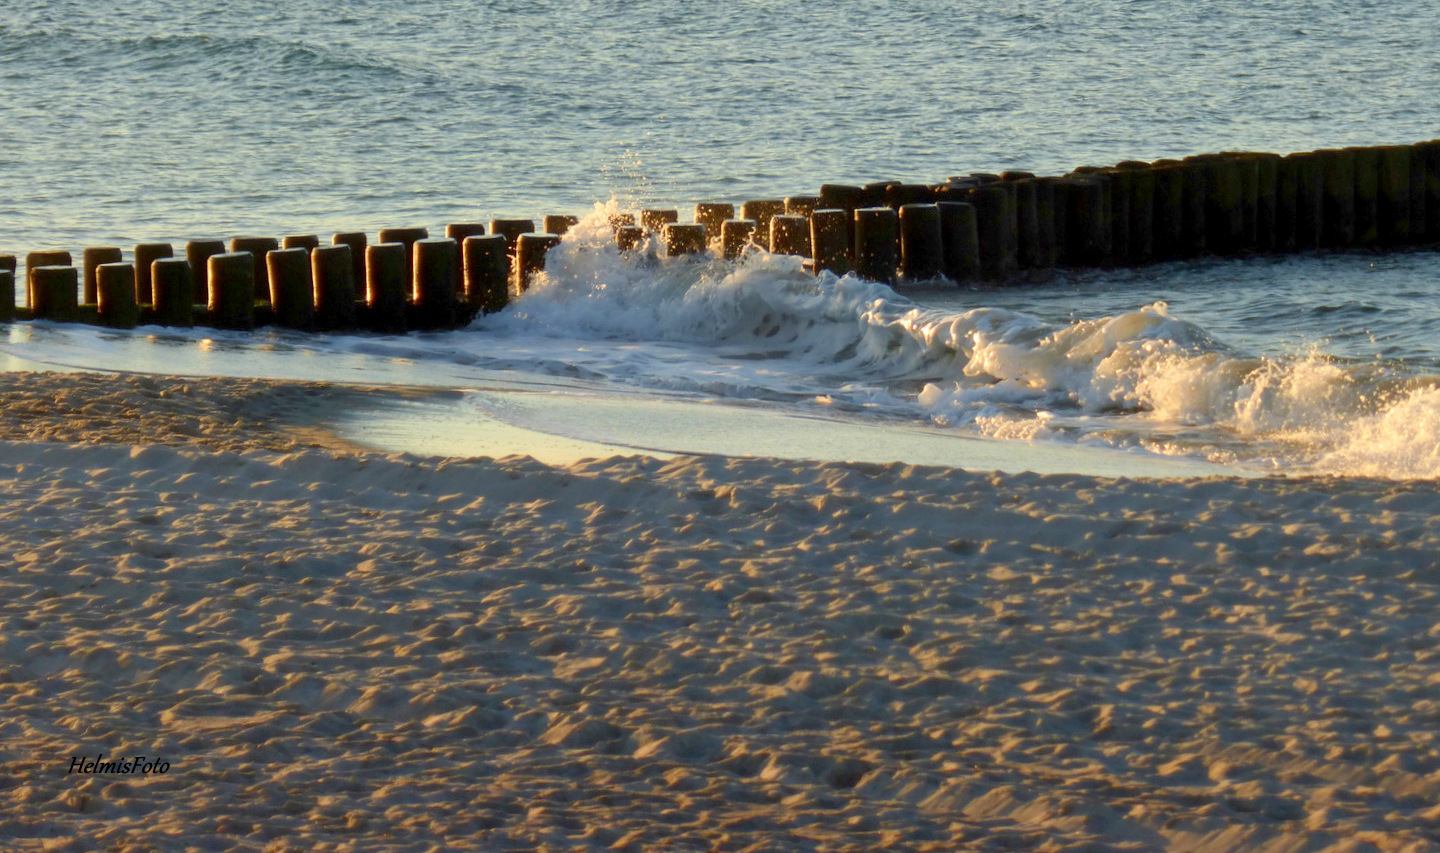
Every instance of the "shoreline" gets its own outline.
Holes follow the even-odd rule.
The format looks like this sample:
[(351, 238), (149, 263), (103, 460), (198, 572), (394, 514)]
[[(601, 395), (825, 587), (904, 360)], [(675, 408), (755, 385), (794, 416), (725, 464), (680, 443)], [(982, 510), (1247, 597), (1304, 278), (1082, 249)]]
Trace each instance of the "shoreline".
[[(1231, 850), (1430, 849), (1440, 817), (1436, 605), (1434, 518), (1440, 511), (1433, 483), (1317, 478), (1118, 480), (1078, 475), (1000, 474), (913, 465), (706, 457), (596, 459), (555, 467), (526, 458), (441, 460), (303, 446), (259, 418), (277, 412), (301, 423), (328, 390), (237, 381), (179, 392), (156, 379), (116, 380), (106, 393), (132, 399), (124, 429), (87, 428), (88, 445), (0, 437), (0, 718), (0, 836), (19, 849), (186, 849), (216, 838), (235, 850), (306, 849), (651, 850), (665, 845), (724, 850), (1180, 849)], [(98, 380), (30, 377), (28, 393), (79, 400)], [(166, 773), (68, 773), (102, 759), (167, 763)], [(233, 404), (186, 436), (197, 402)]]

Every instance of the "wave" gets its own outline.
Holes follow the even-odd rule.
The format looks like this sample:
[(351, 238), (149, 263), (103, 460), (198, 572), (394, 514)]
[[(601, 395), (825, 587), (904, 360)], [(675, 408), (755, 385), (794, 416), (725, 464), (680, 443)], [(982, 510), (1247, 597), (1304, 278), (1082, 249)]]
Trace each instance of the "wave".
[[(1440, 381), (1399, 363), (1355, 362), (1311, 352), (1257, 355), (1240, 351), (1156, 302), (1114, 315), (1059, 324), (995, 306), (950, 313), (926, 307), (882, 284), (803, 270), (800, 259), (754, 251), (741, 260), (661, 258), (658, 244), (624, 255), (614, 248), (608, 221), (613, 204), (599, 206), (553, 251), (528, 292), (503, 314), (480, 321), (483, 327), (519, 338), (542, 337), (683, 346), (704, 352), (666, 362), (663, 353), (640, 347), (647, 357), (595, 366), (596, 372), (618, 381), (733, 395), (790, 394), (843, 410), (914, 419), (997, 438), (1094, 442), (1294, 470), (1391, 477), (1440, 477)], [(716, 382), (715, 363), (727, 362), (733, 367)]]

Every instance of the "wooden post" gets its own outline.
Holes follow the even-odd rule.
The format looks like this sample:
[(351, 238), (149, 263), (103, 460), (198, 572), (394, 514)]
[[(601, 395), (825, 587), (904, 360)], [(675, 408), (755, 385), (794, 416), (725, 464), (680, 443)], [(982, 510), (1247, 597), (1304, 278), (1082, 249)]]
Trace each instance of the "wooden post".
[[(83, 274), (82, 278), (83, 288), (82, 304), (94, 304), (98, 302), (98, 277), (97, 268), (102, 264), (122, 262), (123, 256), (122, 250), (116, 247), (91, 247), (83, 250), (82, 255)], [(0, 301), (3, 301), (3, 294), (0, 294)]]
[(771, 218), (771, 224), (769, 236), (769, 251), (776, 254), (793, 255), (805, 257), (811, 257), (809, 223), (805, 215), (777, 214)]
[(678, 209), (641, 209), (638, 223), (650, 233), (661, 233), (665, 225), (679, 222), (679, 216)]
[[(1102, 266), (1109, 261), (1111, 231), (1104, 202), (1104, 188), (1097, 176), (1078, 176), (1070, 179), (1067, 184), (1066, 234), (1068, 243), (1066, 254), (1069, 264), (1076, 266)], [(981, 229), (982, 263), (984, 258), (984, 233)]]
[(61, 250), (49, 250), (26, 253), (26, 304), (33, 309), (36, 305), (33, 282), (34, 278), (31, 271), (43, 266), (68, 266), (72, 264), (72, 258), (70, 252)]
[(1356, 187), (1354, 152), (1347, 149), (1327, 149), (1318, 152), (1322, 171), (1323, 197), (1321, 245), (1326, 248), (1345, 248), (1355, 245), (1356, 233), (1355, 191)]
[(423, 324), (431, 326), (446, 326), (454, 324), (458, 307), (456, 297), (456, 274), (460, 267), (459, 246), (452, 238), (425, 238), (416, 241), (413, 247), (414, 259), (413, 279), (414, 283), (413, 299)]
[(0, 268), (0, 322), (12, 322), (16, 315), (16, 302), (15, 269), (11, 268)]
[(357, 300), (351, 247), (346, 243), (316, 247), (310, 254), (312, 279), (314, 288), (316, 326), (325, 330), (341, 330), (353, 328), (355, 323)]
[(868, 207), (855, 210), (855, 261), (857, 274), (865, 279), (893, 285), (898, 264), (897, 252), (898, 216), (894, 209), (887, 207)]
[(1019, 269), (1036, 269), (1045, 266), (1040, 258), (1041, 254), (1040, 217), (1038, 206), (1037, 181), (1033, 178), (1022, 178), (1009, 183), (1015, 199), (1016, 221), (1016, 264)]
[(1291, 156), (1277, 158), (1276, 167), (1274, 234), (1273, 246), (1277, 251), (1288, 252), (1296, 250), (1296, 211), (1299, 177), (1299, 163)]
[(1152, 165), (1152, 174), (1154, 182), (1153, 207), (1153, 258), (1163, 261), (1183, 257), (1186, 253), (1185, 183), (1186, 169), (1178, 162)]
[(851, 214), (844, 209), (827, 209), (814, 210), (810, 218), (811, 242), (815, 273), (826, 270), (838, 275), (843, 275), (851, 271), (852, 265), (850, 256), (852, 243)]
[(1380, 242), (1387, 246), (1398, 246), (1410, 243), (1411, 227), (1411, 183), (1410, 179), (1412, 150), (1410, 146), (1395, 145), (1376, 148), (1378, 159), (1378, 195), (1377, 214)]
[(822, 198), (817, 195), (804, 195), (802, 196), (791, 196), (784, 199), (784, 214), (791, 215), (809, 216), (822, 205)]
[(301, 248), (311, 251), (319, 246), (319, 239), (317, 235), (309, 234), (304, 235), (292, 235), (286, 236), (281, 239), (281, 248)]
[(622, 225), (616, 229), (616, 239), (617, 247), (623, 252), (633, 251), (640, 247), (645, 241), (646, 233), (644, 227), (633, 225)]
[(483, 236), (489, 233), (486, 223), (451, 223), (446, 225), (444, 236), (456, 241), (457, 245), (463, 245), (463, 241), (472, 236)]
[[(140, 311), (136, 297), (134, 265), (128, 263), (110, 262), (98, 266), (96, 270), (98, 318), (101, 324), (116, 328), (133, 328), (139, 323)], [(248, 271), (248, 259), (246, 259), (246, 270)]]
[(1256, 248), (1263, 251), (1270, 251), (1276, 249), (1277, 241), (1278, 170), (1281, 156), (1271, 153), (1258, 153), (1251, 156), (1255, 163), (1257, 182), (1255, 217)]
[(1317, 152), (1294, 153), (1284, 159), (1292, 162), (1295, 172), (1295, 209), (1294, 216), (1295, 248), (1301, 250), (1314, 249), (1322, 244), (1323, 215), (1325, 203), (1323, 163), (1323, 157)]
[(517, 243), (515, 291), (522, 294), (529, 289), (531, 279), (535, 274), (544, 270), (546, 254), (560, 242), (559, 236), (551, 234), (529, 233), (520, 236)]
[(917, 184), (891, 183), (886, 186), (885, 195), (885, 201), (886, 205), (897, 211), (902, 207), (908, 204), (922, 204), (935, 203), (935, 191), (930, 185)]
[(1052, 271), (1057, 262), (1057, 206), (1055, 190), (1058, 178), (1047, 177), (1035, 179), (1035, 199), (1037, 224), (1035, 269), (1043, 271)]
[(270, 302), (273, 307), (277, 324), (290, 328), (307, 329), (311, 327), (314, 316), (314, 288), (312, 279), (309, 252), (303, 248), (274, 249), (267, 253), (267, 271), (270, 290)]
[[(252, 273), (253, 301), (268, 302), (270, 297), (266, 256), (268, 252), (279, 248), (279, 241), (270, 237), (241, 236), (230, 239), (229, 249), (231, 253), (245, 252), (250, 254), (252, 261)], [(137, 297), (144, 301), (145, 292), (139, 288), (137, 283)]]
[(997, 181), (984, 184), (970, 191), (970, 203), (974, 206), (978, 234), (982, 277), (994, 281), (1004, 281), (1014, 276), (1018, 269), (1015, 253), (1017, 220), (1009, 186)]
[(731, 219), (722, 223), (721, 239), (723, 257), (732, 260), (737, 259), (743, 254), (746, 247), (750, 245), (757, 229), (757, 224), (754, 220), (746, 219)]
[(154, 302), (156, 321), (164, 325), (178, 327), (189, 327), (193, 325), (193, 314), (195, 302), (195, 285), (189, 262), (186, 258), (166, 257), (153, 260), (151, 268), (152, 294)]
[(1186, 162), (1199, 164), (1206, 193), (1204, 213), (1205, 221), (1205, 246), (1210, 252), (1220, 255), (1234, 255), (1239, 253), (1244, 242), (1243, 181), (1240, 164), (1235, 158), (1218, 154), (1208, 154), (1187, 158)]
[(974, 205), (967, 202), (940, 202), (938, 206), (940, 214), (942, 234), (942, 255), (945, 266), (945, 276), (958, 285), (978, 279), (981, 271), (978, 230)]
[(571, 228), (579, 223), (579, 218), (572, 215), (545, 215), (542, 220), (542, 228), (544, 232), (563, 237)]
[(196, 304), (204, 304), (208, 300), (209, 286), (209, 269), (208, 258), (214, 255), (224, 253), (226, 249), (224, 242), (220, 240), (197, 240), (186, 243), (185, 256), (190, 265), (194, 286), (194, 297)]
[(362, 297), (361, 290), (367, 279), (366, 269), (367, 239), (365, 232), (340, 232), (332, 236), (332, 245), (345, 245), (349, 247), (352, 267), (352, 281), (356, 291), (357, 302)]
[(769, 199), (767, 200), (753, 200), (744, 202), (741, 207), (740, 218), (754, 221), (756, 225), (756, 234), (767, 240), (770, 233), (770, 221), (773, 216), (784, 213), (784, 200)]
[(34, 269), (32, 279), (35, 299), (34, 312), (35, 319), (46, 319), (60, 321), (68, 321), (73, 319), (77, 311), (79, 283), (78, 271), (72, 266), (39, 266)]
[(408, 254), (404, 245), (400, 243), (380, 243), (366, 247), (366, 299), (372, 326), (383, 331), (403, 331), (406, 327), (407, 299), (410, 292), (407, 271)]
[(666, 245), (666, 256), (675, 257), (702, 254), (706, 248), (706, 227), (702, 224), (696, 223), (690, 224), (668, 223), (663, 228), (663, 238)]
[(735, 212), (734, 205), (729, 203), (701, 202), (695, 206), (694, 220), (706, 228), (707, 240), (715, 240), (720, 237), (723, 221), (734, 218)]
[(156, 259), (173, 257), (173, 247), (168, 243), (142, 243), (134, 247), (134, 262), (136, 273), (137, 300), (143, 305), (155, 303), (152, 279), (152, 265)]
[(901, 280), (911, 284), (940, 278), (944, 270), (943, 239), (940, 210), (935, 203), (914, 203), (902, 205), (899, 209), (898, 219), (901, 237), (901, 248), (899, 270)]
[(1379, 149), (1372, 147), (1352, 147), (1348, 149), (1353, 155), (1355, 184), (1354, 188), (1355, 244), (1362, 246), (1375, 246), (1380, 243), (1379, 214), (1379, 176), (1380, 160)]
[(419, 240), (429, 238), (428, 229), (423, 227), (382, 228), (378, 233), (377, 238), (378, 243), (398, 243), (404, 246), (406, 256), (404, 274), (405, 290), (407, 294), (413, 293), (414, 287), (414, 244)]
[(228, 252), (211, 256), (208, 260), (209, 268), (208, 279), (210, 284), (208, 307), (212, 324), (218, 328), (237, 329), (251, 329), (254, 324), (254, 260), (249, 252)]
[(1423, 164), (1424, 172), (1426, 223), (1423, 242), (1432, 242), (1440, 239), (1440, 139), (1420, 143), (1415, 146), (1418, 157)]
[(1152, 261), (1155, 253), (1154, 223), (1155, 217), (1155, 177), (1150, 164), (1142, 161), (1124, 161), (1115, 166), (1116, 172), (1129, 200), (1129, 253), (1128, 260), (1132, 263), (1144, 264)]
[(509, 260), (506, 249), (505, 238), (501, 235), (477, 235), (465, 238), (462, 247), (466, 301), (472, 311), (488, 314), (503, 310), (508, 301), (509, 291), (508, 284)]

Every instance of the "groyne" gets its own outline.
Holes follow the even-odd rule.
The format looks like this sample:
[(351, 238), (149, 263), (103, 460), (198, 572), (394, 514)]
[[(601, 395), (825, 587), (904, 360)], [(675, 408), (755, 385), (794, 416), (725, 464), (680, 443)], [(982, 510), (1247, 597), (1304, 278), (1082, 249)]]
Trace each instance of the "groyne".
[[(1440, 244), (1440, 139), (1416, 144), (1330, 149), (1288, 154), (1229, 152), (1078, 168), (1064, 175), (1040, 176), (1027, 172), (971, 173), (927, 185), (889, 181), (857, 185), (825, 184), (813, 195), (698, 204), (688, 222), (678, 209), (645, 209), (615, 215), (610, 223), (619, 249), (677, 256), (711, 253), (732, 259), (753, 248), (804, 257), (810, 270), (852, 274), (901, 286), (925, 282), (1005, 284), (1043, 279), (1057, 269), (1136, 266), (1182, 259), (1352, 249), (1387, 250)], [(78, 269), (69, 250), (34, 251), (24, 256), (0, 255), (0, 321), (38, 319), (83, 322), (123, 328), (143, 323), (244, 329), (271, 324), (312, 331), (369, 330), (396, 332), (463, 326), (480, 313), (496, 311), (525, 289), (576, 218), (554, 214), (541, 218), (448, 224), (442, 237), (414, 227), (380, 229), (372, 240), (363, 232), (335, 233), (325, 245), (318, 235), (260, 236), (139, 244), (128, 253), (115, 246), (85, 247)], [(25, 306), (15, 306), (23, 274)]]

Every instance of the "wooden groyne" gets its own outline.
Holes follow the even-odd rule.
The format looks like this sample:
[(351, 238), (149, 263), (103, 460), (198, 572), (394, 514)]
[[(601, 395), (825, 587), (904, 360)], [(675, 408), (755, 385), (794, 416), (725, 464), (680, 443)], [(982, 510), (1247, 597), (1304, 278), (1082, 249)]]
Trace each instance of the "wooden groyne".
[[(674, 209), (644, 209), (611, 217), (618, 248), (684, 256), (712, 253), (733, 259), (752, 248), (807, 258), (807, 267), (897, 284), (934, 281), (999, 283), (1042, 279), (1057, 268), (1136, 266), (1182, 259), (1349, 249), (1391, 249), (1440, 245), (1440, 139), (1411, 145), (1342, 148), (1290, 154), (1232, 152), (1076, 169), (1058, 177), (1019, 172), (956, 176), (934, 184), (875, 182), (861, 186), (826, 184), (814, 195), (698, 204), (689, 223)], [(576, 217), (556, 214), (540, 220), (511, 219), (449, 224), (441, 237), (420, 228), (382, 228), (373, 244), (364, 232), (336, 233), (326, 245), (313, 234), (192, 241), (179, 248), (163, 242), (133, 246), (129, 263), (119, 247), (86, 247), (78, 269), (69, 251), (33, 251), (24, 257), (25, 308), (15, 308), (18, 258), (0, 254), (0, 321), (35, 319), (86, 322), (127, 329), (141, 323), (245, 329), (268, 324), (313, 331), (371, 330), (393, 332), (455, 327), (502, 308), (525, 288)]]

